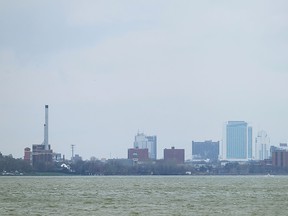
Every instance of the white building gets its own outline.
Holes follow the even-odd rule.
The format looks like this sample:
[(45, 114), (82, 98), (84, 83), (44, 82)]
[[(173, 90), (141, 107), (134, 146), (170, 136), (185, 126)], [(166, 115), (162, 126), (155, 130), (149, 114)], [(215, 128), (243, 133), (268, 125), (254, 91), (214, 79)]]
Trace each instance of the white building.
[(259, 130), (257, 137), (256, 136), (255, 147), (255, 154), (254, 158), (257, 160), (261, 160), (268, 159), (270, 156), (270, 139), (267, 135), (266, 131), (262, 131), (264, 130), (260, 131)]
[(137, 132), (139, 133), (135, 136), (134, 147), (134, 148), (145, 149), (147, 148), (148, 150), (148, 155), (150, 159), (156, 160), (157, 156), (157, 136), (147, 136), (143, 133), (141, 133)]

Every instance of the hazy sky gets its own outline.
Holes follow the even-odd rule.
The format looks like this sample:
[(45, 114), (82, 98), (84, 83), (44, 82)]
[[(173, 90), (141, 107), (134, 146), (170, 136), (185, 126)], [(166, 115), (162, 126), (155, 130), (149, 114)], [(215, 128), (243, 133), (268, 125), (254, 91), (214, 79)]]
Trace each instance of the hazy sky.
[(128, 148), (133, 146), (134, 137), (138, 130), (148, 135), (158, 135), (158, 157), (163, 158), (163, 148), (185, 148), (186, 159), (191, 158), (191, 141), (222, 140), (223, 123), (230, 120), (243, 120), (249, 122), (254, 128), (254, 137), (262, 129), (266, 130), (274, 145), (288, 140), (288, 0), (196, 1), (189, 0), (127, 1), (89, 0), (83, 1), (40, 1), (0, 0), (0, 151), (4, 154), (11, 154), (15, 157), (23, 157), (23, 149), (43, 141), (44, 105), (49, 104), (49, 141), (54, 151), (64, 153), (67, 159), (71, 157), (71, 144), (75, 144), (75, 152), (88, 159), (92, 156), (99, 158), (126, 158)]

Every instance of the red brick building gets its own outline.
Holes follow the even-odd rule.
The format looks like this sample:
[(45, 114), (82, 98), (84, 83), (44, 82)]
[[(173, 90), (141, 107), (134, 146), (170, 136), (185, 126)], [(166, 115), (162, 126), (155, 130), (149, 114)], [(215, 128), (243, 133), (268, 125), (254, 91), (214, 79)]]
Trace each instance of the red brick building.
[(27, 146), (24, 150), (24, 161), (27, 161), (30, 165), (31, 163), (31, 149), (28, 147)]
[(272, 164), (273, 166), (282, 167), (288, 167), (288, 151), (284, 150), (277, 150), (273, 152), (272, 153)]
[(149, 159), (148, 156), (148, 149), (131, 148), (132, 149), (128, 149), (128, 159), (132, 159), (135, 162), (139, 162), (137, 161), (141, 162), (146, 161)]
[(178, 164), (184, 164), (185, 158), (185, 150), (183, 149), (176, 149), (173, 147), (170, 149), (164, 149), (164, 161), (167, 162), (176, 162)]

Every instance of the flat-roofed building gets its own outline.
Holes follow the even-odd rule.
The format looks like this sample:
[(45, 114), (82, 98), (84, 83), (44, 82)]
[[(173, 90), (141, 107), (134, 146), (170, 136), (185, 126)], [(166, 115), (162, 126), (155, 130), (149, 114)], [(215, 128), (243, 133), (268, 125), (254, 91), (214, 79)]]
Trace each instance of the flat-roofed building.
[(221, 158), (225, 160), (232, 161), (247, 161), (252, 159), (252, 127), (248, 126), (248, 123), (244, 121), (228, 121), (225, 126), (224, 135), (224, 144), (222, 147)]
[(195, 161), (203, 160), (216, 161), (218, 160), (219, 152), (219, 141), (215, 142), (211, 141), (213, 140), (207, 140), (209, 141), (199, 142), (192, 141), (192, 160)]
[(50, 165), (52, 164), (53, 160), (53, 152), (50, 148), (50, 145), (48, 145), (48, 149), (46, 151), (45, 146), (46, 145), (40, 144), (36, 144), (32, 145), (32, 164), (34, 168), (39, 169), (45, 169)]
[(282, 167), (288, 167), (288, 151), (284, 150), (274, 150), (276, 151), (272, 152), (272, 164), (273, 166)]
[(185, 158), (185, 150), (183, 149), (175, 149), (175, 147), (170, 148), (172, 149), (164, 149), (164, 161), (167, 162), (174, 162), (178, 164), (184, 164)]
[(32, 154), (31, 153), (31, 149), (28, 147), (27, 146), (24, 150), (24, 161), (25, 161), (30, 164), (31, 164), (31, 158)]
[(143, 162), (149, 160), (148, 152), (148, 148), (143, 149), (135, 148), (131, 148), (129, 149), (128, 150), (128, 159), (132, 159), (133, 161), (137, 163), (138, 162)]

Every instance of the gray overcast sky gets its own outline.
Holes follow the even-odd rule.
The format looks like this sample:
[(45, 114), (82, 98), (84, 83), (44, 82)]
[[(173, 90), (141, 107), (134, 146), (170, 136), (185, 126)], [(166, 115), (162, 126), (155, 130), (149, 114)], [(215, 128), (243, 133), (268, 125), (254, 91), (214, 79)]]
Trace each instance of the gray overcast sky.
[(222, 140), (223, 122), (230, 120), (244, 120), (253, 125), (255, 137), (258, 130), (265, 129), (271, 139), (272, 144), (276, 145), (280, 142), (288, 142), (288, 0), (199, 1), (185, 0), (133, 1), (87, 1), (40, 1), (0, 0), (0, 151), (4, 154), (11, 154), (15, 157), (23, 157), (23, 148), (43, 141), (44, 105), (49, 104), (49, 141), (54, 151), (64, 153), (67, 159), (71, 157), (71, 144), (76, 144), (75, 152), (88, 159), (92, 156), (99, 158), (127, 158), (127, 148), (133, 146), (134, 137), (138, 130), (148, 135), (158, 135), (158, 158), (163, 157), (163, 149), (173, 146), (186, 149), (186, 159), (191, 158), (191, 141)]

